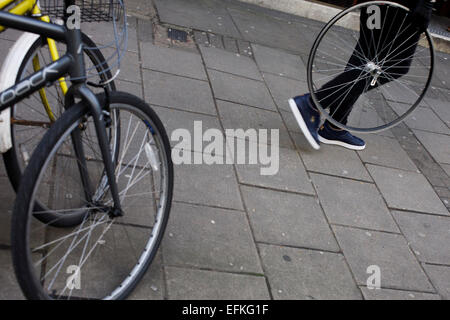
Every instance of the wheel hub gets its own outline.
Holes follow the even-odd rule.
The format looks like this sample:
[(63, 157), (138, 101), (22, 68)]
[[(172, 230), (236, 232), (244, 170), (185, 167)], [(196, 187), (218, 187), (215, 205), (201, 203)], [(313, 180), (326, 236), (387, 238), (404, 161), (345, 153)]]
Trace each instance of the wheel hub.
[(381, 67), (379, 66), (375, 63), (371, 61), (367, 63), (365, 67), (365, 71), (367, 72), (373, 77), (371, 82), (370, 84), (371, 86), (375, 86), (378, 80), (378, 79), (382, 72), (381, 71)]

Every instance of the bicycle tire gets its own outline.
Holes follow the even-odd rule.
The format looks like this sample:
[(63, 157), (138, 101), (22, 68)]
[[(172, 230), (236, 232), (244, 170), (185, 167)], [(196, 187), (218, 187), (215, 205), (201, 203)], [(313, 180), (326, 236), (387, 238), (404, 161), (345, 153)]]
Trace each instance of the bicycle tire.
[[(51, 299), (53, 298), (43, 290), (42, 280), (36, 278), (35, 266), (31, 260), (29, 228), (34, 215), (32, 211), (32, 200), (40, 175), (51, 155), (71, 128), (76, 127), (81, 119), (88, 114), (88, 108), (81, 103), (73, 106), (64, 113), (46, 133), (44, 139), (41, 141), (23, 175), (23, 182), (19, 187), (12, 217), (11, 241), (14, 270), (20, 286), (26, 298), (31, 299)], [(170, 143), (163, 125), (156, 113), (142, 100), (129, 94), (120, 92), (112, 92), (109, 99), (111, 103), (131, 106), (138, 112), (145, 115), (154, 124), (152, 135), (160, 134), (168, 172), (167, 181), (167, 193), (164, 207), (161, 211), (160, 224), (158, 233), (153, 240), (155, 245), (152, 250), (145, 253), (145, 261), (141, 262), (140, 268), (128, 282), (114, 295), (106, 296), (107, 299), (122, 299), (128, 296), (143, 276), (153, 260), (161, 242), (168, 221), (173, 191), (173, 165), (171, 159), (171, 152)], [(98, 95), (100, 102), (104, 102), (104, 95)], [(102, 273), (106, 276), (111, 277), (114, 275)]]

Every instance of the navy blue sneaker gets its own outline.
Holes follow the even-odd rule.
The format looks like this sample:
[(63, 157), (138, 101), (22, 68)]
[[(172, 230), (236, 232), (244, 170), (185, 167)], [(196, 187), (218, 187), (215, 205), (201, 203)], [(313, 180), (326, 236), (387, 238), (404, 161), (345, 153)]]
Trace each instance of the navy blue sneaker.
[(305, 137), (311, 146), (316, 150), (320, 150), (320, 145), (319, 138), (317, 132), (319, 128), (320, 122), (320, 113), (311, 106), (310, 101), (310, 94), (304, 94), (306, 95), (296, 97), (289, 100), (289, 105), (294, 115), (297, 122)]
[(345, 130), (339, 129), (333, 129), (327, 120), (320, 129), (318, 133), (320, 142), (327, 144), (342, 146), (349, 149), (354, 150), (363, 150), (366, 146), (365, 141), (353, 135), (349, 132)]

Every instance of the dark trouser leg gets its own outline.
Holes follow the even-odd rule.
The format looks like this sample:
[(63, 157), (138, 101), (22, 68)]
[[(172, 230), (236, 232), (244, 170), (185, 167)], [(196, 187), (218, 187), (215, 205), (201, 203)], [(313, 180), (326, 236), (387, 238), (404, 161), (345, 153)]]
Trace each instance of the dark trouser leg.
[(363, 66), (364, 63), (355, 52), (350, 59), (346, 67), (346, 70), (335, 78), (324, 85), (320, 90), (315, 93), (321, 105), (324, 109), (328, 108), (332, 117), (341, 123), (346, 124), (348, 115), (350, 112), (352, 107), (368, 83), (365, 81), (366, 73), (359, 68)]

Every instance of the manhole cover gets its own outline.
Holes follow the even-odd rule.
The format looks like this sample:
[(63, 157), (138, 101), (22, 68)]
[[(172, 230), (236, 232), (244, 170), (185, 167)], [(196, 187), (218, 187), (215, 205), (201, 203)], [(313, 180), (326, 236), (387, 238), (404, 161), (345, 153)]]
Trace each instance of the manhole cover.
[(172, 40), (174, 40), (182, 42), (187, 42), (188, 33), (184, 31), (171, 28), (169, 28), (168, 31), (168, 37)]

